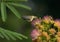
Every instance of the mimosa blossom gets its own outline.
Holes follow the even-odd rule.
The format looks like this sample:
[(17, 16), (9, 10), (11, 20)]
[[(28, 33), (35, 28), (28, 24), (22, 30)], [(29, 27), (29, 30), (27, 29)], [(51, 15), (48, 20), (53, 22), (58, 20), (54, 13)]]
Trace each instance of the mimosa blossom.
[[(34, 28), (31, 33), (32, 41), (35, 42), (49, 42), (53, 40), (54, 41), (60, 42), (60, 20), (52, 20), (54, 19), (50, 16), (44, 16), (44, 17), (40, 19), (38, 18), (34, 19), (31, 23), (34, 27)], [(40, 39), (39, 40), (39, 38), (40, 38)]]
[(33, 29), (31, 33), (32, 40), (38, 39), (36, 38), (42, 34), (37, 30), (37, 29)]
[(54, 26), (58, 27), (59, 29), (60, 27), (60, 20), (55, 20), (54, 22)]
[(49, 31), (51, 34), (55, 34), (56, 33), (55, 29), (49, 29)]
[(50, 37), (47, 32), (43, 32), (42, 35), (46, 37), (48, 41), (50, 38)]
[(36, 19), (31, 22), (32, 26), (34, 26), (40, 24), (41, 20), (42, 19)]
[(57, 37), (57, 42), (60, 42), (60, 37)]
[(44, 22), (47, 23), (53, 23), (53, 20), (51, 16), (44, 16), (43, 19)]
[(57, 32), (57, 34), (60, 38), (60, 32)]

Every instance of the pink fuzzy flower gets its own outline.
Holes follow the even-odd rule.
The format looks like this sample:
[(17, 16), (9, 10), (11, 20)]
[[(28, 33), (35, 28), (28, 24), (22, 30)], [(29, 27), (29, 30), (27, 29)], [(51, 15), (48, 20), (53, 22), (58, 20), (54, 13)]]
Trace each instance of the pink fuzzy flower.
[(36, 19), (31, 22), (32, 26), (34, 26), (38, 24), (40, 24), (41, 20), (42, 19)]
[(40, 32), (36, 29), (33, 29), (31, 33), (32, 40), (38, 39), (37, 38), (39, 35), (40, 37)]
[(47, 16), (42, 17), (45, 19), (52, 19), (52, 17), (47, 15)]
[(54, 26), (58, 26), (56, 27), (60, 28), (60, 20), (58, 19), (56, 19), (54, 23)]
[(47, 23), (53, 23), (53, 20), (51, 16), (44, 16), (43, 19), (44, 22)]

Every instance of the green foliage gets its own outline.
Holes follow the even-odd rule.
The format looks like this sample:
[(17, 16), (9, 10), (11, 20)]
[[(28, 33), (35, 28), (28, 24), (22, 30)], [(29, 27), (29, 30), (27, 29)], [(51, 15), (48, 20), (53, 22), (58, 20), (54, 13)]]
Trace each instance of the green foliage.
[[(24, 8), (28, 10), (30, 10), (32, 9), (28, 6), (21, 4), (20, 3), (20, 2), (24, 1), (28, 1), (26, 0), (0, 0), (0, 5), (1, 17), (3, 22), (6, 22), (7, 18), (7, 8), (12, 12), (13, 12), (14, 15), (20, 19), (21, 19), (21, 17), (20, 13), (16, 10), (14, 6)], [(3, 29), (1, 26), (0, 28), (0, 37), (2, 38), (6, 38), (8, 40), (13, 39), (11, 40), (16, 40), (17, 38), (21, 40), (24, 38), (27, 39), (27, 37), (19, 33), (14, 32), (9, 30)], [(18, 1), (19, 3), (17, 3)]]
[(31, 8), (25, 5), (16, 3), (7, 3), (18, 7), (24, 8), (30, 10), (31, 10)]
[(5, 2), (1, 2), (1, 12), (2, 20), (5, 21), (6, 21), (6, 16), (7, 18), (6, 13), (6, 7), (4, 3)]
[(17, 10), (13, 7), (7, 4), (6, 4), (9, 9), (19, 18), (21, 18), (21, 17)]
[[(19, 3), (18, 4), (16, 0), (16, 2), (11, 1), (7, 1), (7, 0), (6, 1), (4, 0), (0, 2), (1, 7), (0, 5), (1, 9), (1, 14), (3, 22), (5, 22), (7, 18), (5, 17), (7, 16), (6, 13), (7, 12), (6, 8), (7, 6), (10, 10), (10, 11), (14, 12), (12, 13), (15, 14), (20, 20), (21, 16), (19, 13), (14, 7), (15, 6), (27, 9), (27, 10), (31, 10), (31, 8), (25, 5)], [(19, 1), (20, 1), (21, 0), (19, 0)]]
[(16, 40), (17, 37), (18, 39), (22, 40), (22, 38), (23, 38), (27, 39), (27, 37), (23, 35), (12, 31), (6, 30), (0, 27), (0, 37), (3, 38), (5, 37), (7, 40), (10, 40), (11, 37), (12, 40)]
[(25, 1), (29, 1), (27, 0), (0, 0), (1, 3), (1, 1), (8, 2), (16, 2)]

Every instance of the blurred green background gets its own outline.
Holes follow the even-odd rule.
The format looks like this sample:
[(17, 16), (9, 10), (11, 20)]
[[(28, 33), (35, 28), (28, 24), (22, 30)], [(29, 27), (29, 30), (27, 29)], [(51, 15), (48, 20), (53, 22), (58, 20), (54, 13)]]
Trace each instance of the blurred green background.
[[(45, 15), (50, 15), (55, 18), (60, 18), (60, 8), (59, 3), (60, 5), (59, 0), (29, 0), (26, 2), (19, 2), (31, 7), (33, 9), (29, 11), (25, 9), (18, 7), (18, 8), (14, 6), (20, 14), (21, 16), (28, 15), (35, 15), (39, 17), (43, 17)], [(30, 33), (32, 29), (31, 24), (22, 18), (20, 19), (15, 16), (11, 11), (9, 11), (8, 7), (7, 10), (7, 16), (8, 14), (7, 18), (8, 17), (6, 21), (7, 22), (3, 22), (1, 18), (1, 14), (0, 16), (0, 27), (4, 27), (2, 28), (7, 29), (9, 30), (18, 32), (27, 36), (28, 38), (29, 39), (18, 40), (20, 39), (14, 40), (16, 41), (12, 40), (8, 40), (0, 38), (0, 42), (33, 42), (31, 40)], [(17, 1), (17, 3), (18, 3), (18, 2)], [(0, 12), (1, 13), (1, 10)]]

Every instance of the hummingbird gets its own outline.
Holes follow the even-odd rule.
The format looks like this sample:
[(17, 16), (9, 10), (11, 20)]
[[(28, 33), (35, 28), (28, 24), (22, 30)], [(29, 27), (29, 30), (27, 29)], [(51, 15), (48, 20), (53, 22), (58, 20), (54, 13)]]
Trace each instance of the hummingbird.
[(34, 15), (30, 16), (22, 16), (23, 18), (24, 19), (31, 23), (31, 25), (36, 26), (37, 23), (38, 25), (41, 21), (41, 18), (39, 18), (36, 16), (32, 16)]
[(23, 16), (24, 19), (31, 23), (31, 24), (34, 28), (31, 32), (31, 34), (32, 42), (42, 42), (39, 36), (41, 36), (41, 32), (43, 32), (38, 29), (39, 27), (40, 29), (40, 25), (41, 19), (36, 16)]

